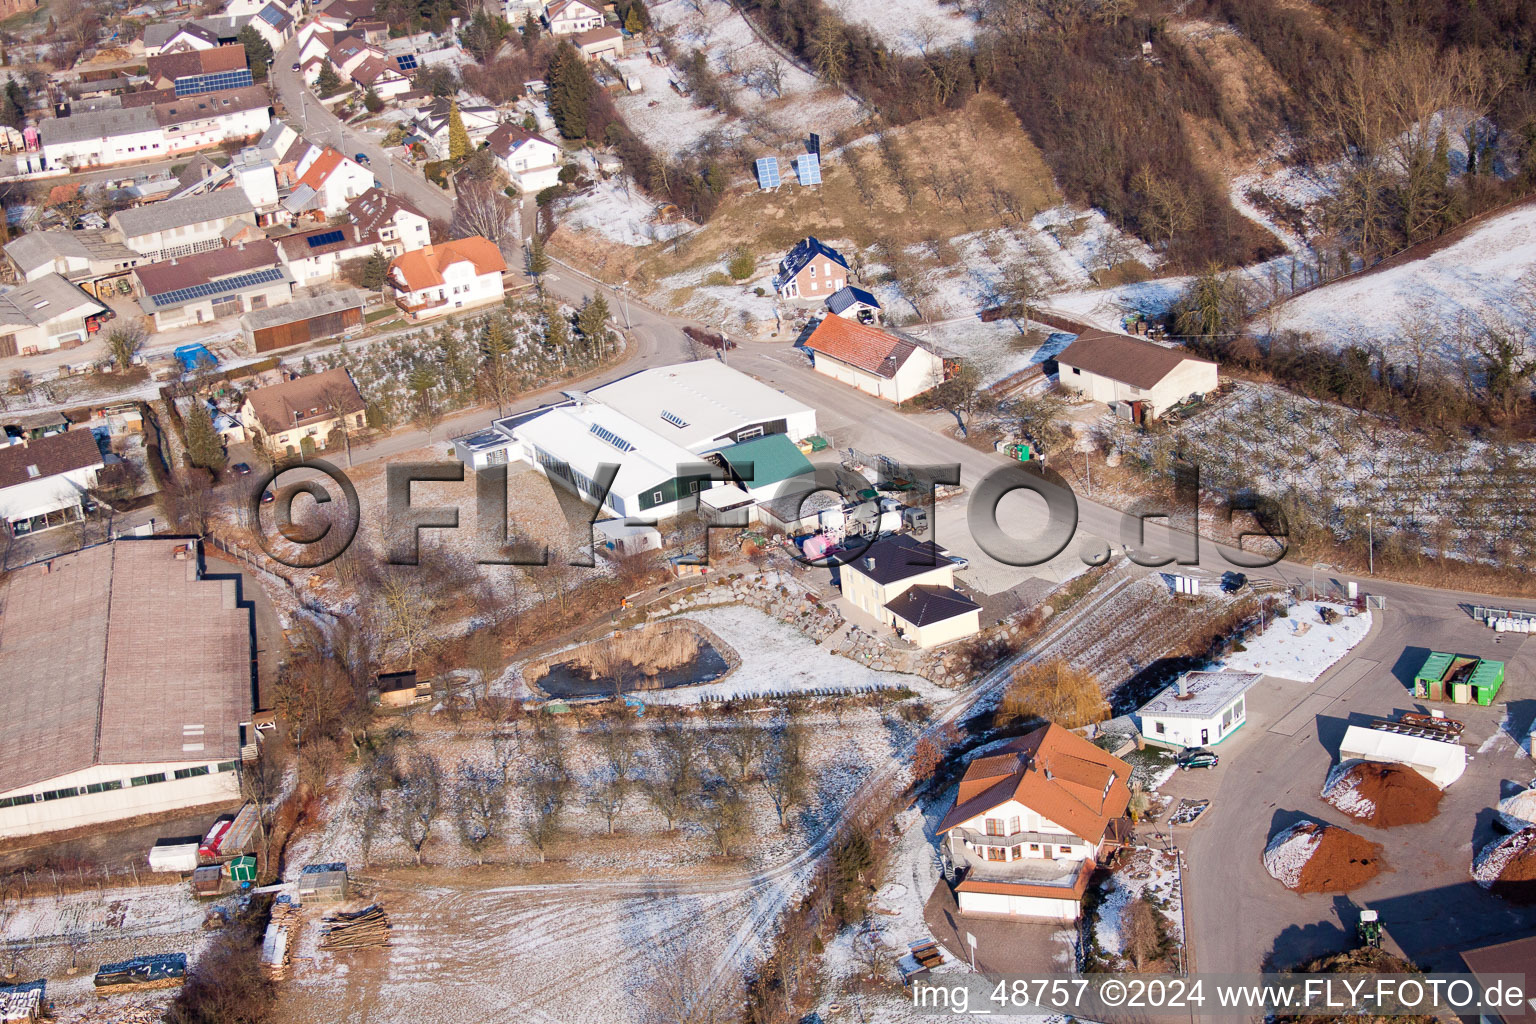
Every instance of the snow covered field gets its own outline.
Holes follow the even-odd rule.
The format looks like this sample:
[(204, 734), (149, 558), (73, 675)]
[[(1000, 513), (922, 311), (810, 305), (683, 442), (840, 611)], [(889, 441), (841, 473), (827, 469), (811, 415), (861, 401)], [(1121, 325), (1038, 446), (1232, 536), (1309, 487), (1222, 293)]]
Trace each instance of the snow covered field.
[[(1514, 327), (1524, 334), (1531, 310), (1532, 267), (1536, 264), (1536, 205), (1528, 205), (1491, 219), (1459, 241), (1420, 260), (1334, 284), (1300, 296), (1281, 308), (1276, 328), (1312, 333), (1317, 340), (1328, 345), (1360, 344), (1382, 348), (1393, 361), (1411, 365), (1421, 354), (1436, 357), (1451, 366), (1469, 354), (1468, 329)], [(1422, 342), (1414, 342), (1415, 333), (1423, 336)]]
[(693, 225), (683, 219), (664, 224), (656, 219), (656, 202), (635, 186), (624, 187), (617, 179), (600, 182), (591, 190), (571, 199), (561, 201), (559, 206), (560, 226), (566, 230), (595, 232), (607, 240), (630, 246), (643, 246), (659, 241), (668, 241), (693, 229)]
[[(1288, 618), (1274, 618), (1263, 634), (1246, 642), (1247, 650), (1230, 654), (1220, 666), (1225, 670), (1262, 673), (1270, 676), (1308, 682), (1313, 681), (1366, 636), (1372, 623), (1369, 611), (1348, 617), (1345, 606), (1305, 600), (1290, 609)], [(1326, 606), (1344, 616), (1334, 625), (1323, 624), (1317, 612)]]
[(867, 28), (897, 53), (920, 54), (970, 42), (977, 29), (977, 19), (953, 5), (930, 0), (827, 0), (829, 6), (846, 20)]

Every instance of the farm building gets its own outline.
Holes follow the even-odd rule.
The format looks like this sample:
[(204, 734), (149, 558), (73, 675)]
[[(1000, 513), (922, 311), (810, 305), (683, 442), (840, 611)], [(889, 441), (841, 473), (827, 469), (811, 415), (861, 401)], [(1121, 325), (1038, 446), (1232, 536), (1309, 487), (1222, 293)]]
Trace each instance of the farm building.
[(1246, 719), (1245, 693), (1262, 678), (1256, 673), (1194, 671), (1186, 673), (1139, 709), (1140, 730), (1149, 742), (1170, 747), (1197, 747), (1220, 743), (1243, 725)]
[[(1467, 969), (1487, 991), (1493, 991), (1501, 975), (1530, 974), (1531, 964), (1536, 964), (1536, 935), (1528, 935), (1524, 937), (1464, 950), (1459, 954)], [(1529, 998), (1530, 992), (1526, 990), (1527, 1001), (1522, 1005), (1507, 1006), (1497, 1012), (1483, 1010), (1479, 1015), (1479, 1024), (1536, 1024), (1536, 1003)]]
[(404, 707), (413, 704), (417, 695), (417, 673), (413, 670), (383, 673), (377, 675), (376, 686), (379, 696), (379, 703), (386, 707)]
[(719, 361), (705, 359), (642, 370), (592, 390), (589, 396), (648, 428), (657, 430), (691, 452), (701, 453), (771, 434), (786, 434), (791, 441), (799, 441), (816, 434), (816, 410)]
[(247, 313), (241, 320), (241, 332), (245, 343), (257, 352), (264, 352), (341, 334), (362, 326), (366, 296), (358, 289), (346, 289), (336, 292), (326, 293)]
[(1414, 677), (1414, 696), (1420, 699), (1444, 701), (1461, 704), (1474, 703), (1485, 706), (1490, 705), (1504, 683), (1505, 663), (1468, 656), (1432, 651)]
[(5, 582), (0, 631), (0, 775), (0, 837), (72, 828), (228, 800), (238, 795), (237, 762), (249, 731), (253, 692), (251, 607), (240, 600), (238, 579), (204, 576), (196, 541), (146, 538), (117, 540), (12, 572)]
[(728, 474), (730, 482), (755, 500), (774, 497), (781, 493), (804, 490), (810, 481), (800, 479), (814, 472), (811, 463), (789, 438), (781, 434), (772, 434), (721, 448), (710, 460), (722, 463)]
[(938, 825), (943, 862), (956, 879), (955, 896), (961, 913), (998, 914), (1072, 921), (1081, 915), (1081, 902), (1094, 866), (1131, 833), (1126, 813), (1130, 798), (1130, 765), (1059, 725), (1047, 724), (971, 761), (959, 785), (954, 805)]
[(1092, 400), (1106, 403), (1136, 423), (1156, 418), (1192, 396), (1203, 396), (1215, 391), (1218, 385), (1218, 364), (1143, 339), (1097, 330), (1086, 330), (1056, 357), (1061, 385)]
[(811, 353), (814, 370), (879, 398), (899, 403), (925, 393), (945, 380), (945, 368), (942, 356), (910, 340), (842, 316), (830, 315), (821, 320), (804, 342), (805, 349)]

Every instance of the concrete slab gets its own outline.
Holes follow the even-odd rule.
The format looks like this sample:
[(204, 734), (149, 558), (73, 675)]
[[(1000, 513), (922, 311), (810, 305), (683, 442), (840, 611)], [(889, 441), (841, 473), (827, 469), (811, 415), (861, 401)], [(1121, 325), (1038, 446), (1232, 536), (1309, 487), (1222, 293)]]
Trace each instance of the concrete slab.
[(971, 959), (971, 948), (966, 935), (974, 935), (976, 939), (976, 969), (990, 976), (1070, 972), (1075, 966), (1074, 940), (1076, 935), (1075, 925), (993, 915), (961, 914), (949, 885), (941, 879), (924, 905), (924, 918), (934, 938), (942, 944), (950, 955), (968, 964)]
[(1300, 703), (1271, 726), (1269, 731), (1280, 735), (1291, 736), (1312, 724), (1320, 713), (1335, 701), (1336, 697), (1322, 693), (1315, 693), (1309, 695)]
[(1333, 697), (1343, 696), (1353, 685), (1367, 674), (1379, 667), (1377, 661), (1361, 658), (1346, 663), (1342, 668), (1326, 676), (1316, 692)]

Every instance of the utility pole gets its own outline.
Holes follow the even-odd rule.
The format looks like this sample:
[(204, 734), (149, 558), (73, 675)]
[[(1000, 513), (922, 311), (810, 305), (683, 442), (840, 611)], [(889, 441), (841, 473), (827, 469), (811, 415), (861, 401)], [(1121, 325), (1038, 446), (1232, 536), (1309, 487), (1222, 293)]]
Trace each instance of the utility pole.
[(1374, 545), (1373, 512), (1368, 512), (1368, 550), (1369, 574), (1374, 576)]

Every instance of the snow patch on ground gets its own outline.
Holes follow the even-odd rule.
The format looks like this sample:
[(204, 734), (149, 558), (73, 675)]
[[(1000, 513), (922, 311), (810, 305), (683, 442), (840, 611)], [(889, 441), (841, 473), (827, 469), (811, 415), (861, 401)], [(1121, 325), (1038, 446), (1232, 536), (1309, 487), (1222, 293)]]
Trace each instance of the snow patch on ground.
[[(1367, 635), (1371, 624), (1370, 614), (1366, 612), (1351, 616), (1344, 605), (1304, 600), (1291, 609), (1287, 618), (1274, 618), (1262, 635), (1245, 641), (1246, 651), (1231, 653), (1219, 666), (1229, 671), (1256, 672), (1271, 676), (1307, 682), (1314, 681)], [(1318, 610), (1327, 607), (1339, 613), (1342, 617), (1331, 626), (1319, 619)]]
[(656, 203), (636, 186), (623, 187), (617, 179), (602, 182), (587, 192), (561, 203), (560, 222), (562, 227), (575, 231), (592, 231), (611, 241), (630, 246), (643, 246), (659, 241), (666, 241), (693, 230), (695, 226), (685, 220), (663, 223), (655, 219)]
[(1321, 840), (1322, 834), (1314, 822), (1304, 820), (1278, 833), (1270, 842), (1263, 853), (1263, 862), (1268, 873), (1287, 887), (1293, 889), (1299, 885), (1301, 876)]
[(939, 3), (935, 0), (827, 0), (828, 5), (846, 20), (869, 29), (895, 52), (906, 54), (922, 54), (969, 42), (977, 31), (977, 18), (956, 9), (955, 5)]

